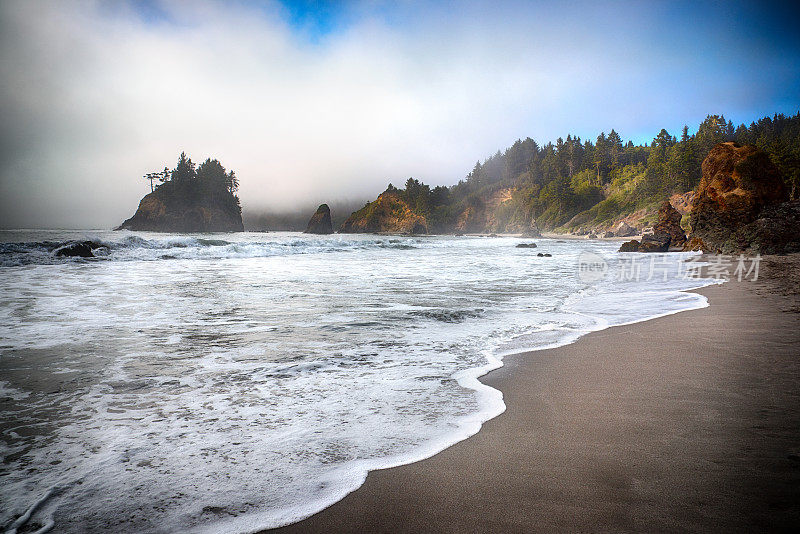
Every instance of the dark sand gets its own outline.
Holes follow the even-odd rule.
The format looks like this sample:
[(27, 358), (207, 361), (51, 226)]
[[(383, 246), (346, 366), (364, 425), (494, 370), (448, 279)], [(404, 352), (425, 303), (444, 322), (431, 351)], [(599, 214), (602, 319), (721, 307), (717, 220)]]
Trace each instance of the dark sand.
[(293, 532), (739, 532), (787, 530), (800, 523), (800, 305), (799, 256), (765, 260), (759, 282), (733, 282), (700, 290), (710, 301), (711, 307), (590, 334), (570, 346), (506, 358), (505, 366), (482, 380), (503, 392), (508, 411), (490, 422), (476, 435), (425, 461), (370, 473), (364, 486), (329, 508), (301, 522), (278, 530)]

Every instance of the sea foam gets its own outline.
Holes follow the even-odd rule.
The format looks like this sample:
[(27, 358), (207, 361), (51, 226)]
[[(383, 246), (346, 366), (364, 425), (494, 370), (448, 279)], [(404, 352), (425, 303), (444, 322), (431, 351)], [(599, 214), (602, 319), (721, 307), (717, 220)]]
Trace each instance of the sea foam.
[[(58, 531), (109, 530), (120, 532), (245, 532), (294, 522), (331, 504), (361, 485), (369, 471), (418, 461), (478, 432), (484, 422), (506, 410), (500, 392), (481, 383), (479, 377), (502, 365), (503, 356), (567, 344), (595, 330), (707, 305), (703, 297), (685, 290), (710, 282), (680, 277), (682, 254), (664, 254), (667, 275), (630, 281), (617, 276), (626, 256), (615, 253), (616, 243), (540, 240), (538, 250), (554, 254), (546, 259), (516, 247), (514, 238), (429, 238), (280, 234), (163, 235), (97, 232), (83, 235), (54, 232), (24, 235), (5, 247), (16, 260), (3, 263), (0, 366), (3, 382), (4, 477), (0, 524), (10, 529), (23, 518), (26, 528), (56, 526)], [(109, 252), (100, 259), (80, 260), (49, 257), (51, 245), (83, 239), (101, 243)], [(610, 264), (607, 278), (586, 284), (578, 275), (577, 260), (587, 250)]]

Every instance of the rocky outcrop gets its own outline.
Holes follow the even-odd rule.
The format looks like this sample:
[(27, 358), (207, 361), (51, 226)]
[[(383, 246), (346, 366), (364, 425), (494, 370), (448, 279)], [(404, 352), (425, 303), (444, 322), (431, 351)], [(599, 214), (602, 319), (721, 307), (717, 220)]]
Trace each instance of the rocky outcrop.
[(537, 244), (535, 243), (520, 243), (516, 245), (516, 248), (537, 248)]
[(321, 204), (309, 221), (306, 229), (304, 233), (315, 234), (333, 234), (333, 229), (331, 219), (331, 215), (329, 207), (327, 204)]
[(424, 217), (415, 213), (401, 196), (397, 190), (387, 190), (374, 201), (367, 204), (362, 209), (355, 212), (342, 224), (339, 231), (343, 233), (374, 233), (379, 232), (413, 234), (428, 234), (428, 224)]
[(529, 238), (542, 237), (541, 232), (536, 223), (535, 220), (532, 220), (529, 228), (524, 229), (521, 234), (522, 237)]
[(139, 231), (170, 232), (240, 232), (244, 230), (239, 206), (234, 197), (195, 195), (180, 195), (170, 183), (165, 183), (142, 199), (135, 214), (120, 225), (117, 230), (125, 229)]
[(632, 240), (622, 244), (618, 252), (638, 252), (641, 244), (638, 240)]
[(622, 221), (612, 228), (613, 234), (618, 237), (629, 237), (634, 236), (638, 234), (636, 228), (628, 224), (624, 221)]
[(683, 251), (701, 251), (707, 253), (711, 253), (715, 252), (699, 237), (691, 237), (686, 242), (683, 247)]
[(660, 207), (658, 217), (658, 222), (653, 228), (653, 232), (643, 235), (641, 241), (633, 240), (625, 243), (620, 247), (619, 252), (667, 252), (671, 246), (682, 246), (686, 241), (686, 237), (680, 225), (681, 215), (670, 203), (669, 201), (665, 201)]
[(680, 224), (682, 216), (680, 212), (674, 208), (668, 200), (661, 205), (658, 214), (658, 222), (653, 228), (653, 233), (657, 235), (660, 234), (666, 234), (670, 236), (670, 242), (667, 246), (682, 246), (686, 241), (686, 236)]
[(664, 233), (656, 233), (652, 234), (643, 235), (638, 252), (667, 252), (669, 249), (671, 241), (671, 235)]
[(711, 249), (729, 253), (748, 249), (764, 253), (793, 249), (800, 240), (800, 228), (787, 222), (793, 220), (797, 213), (797, 206), (787, 202), (788, 192), (780, 172), (770, 160), (767, 154), (752, 146), (740, 146), (734, 143), (722, 143), (713, 148), (702, 164), (702, 177), (693, 202), (690, 217), (691, 237), (701, 240)]
[(676, 193), (670, 196), (669, 201), (672, 206), (682, 215), (688, 215), (691, 211), (692, 203), (696, 194), (695, 191), (689, 191), (684, 193)]
[(647, 234), (642, 237), (641, 241), (633, 240), (623, 243), (618, 251), (621, 252), (642, 252), (646, 253), (661, 252), (666, 252), (669, 250), (671, 238), (668, 234), (662, 233), (657, 234)]
[(104, 247), (104, 245), (91, 241), (85, 241), (83, 242), (71, 242), (59, 247), (53, 251), (54, 255), (58, 257), (79, 257), (88, 258), (96, 256), (92, 251)]

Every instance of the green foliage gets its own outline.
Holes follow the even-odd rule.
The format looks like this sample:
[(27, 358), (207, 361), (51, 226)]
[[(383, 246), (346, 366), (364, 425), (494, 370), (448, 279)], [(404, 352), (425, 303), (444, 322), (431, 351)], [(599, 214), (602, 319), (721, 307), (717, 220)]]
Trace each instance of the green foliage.
[(564, 225), (568, 228), (604, 223), (642, 209), (654, 212), (659, 203), (674, 193), (681, 193), (694, 189), (701, 179), (701, 164), (712, 147), (721, 142), (732, 141), (742, 144), (754, 144), (766, 152), (783, 173), (794, 198), (800, 197), (800, 113), (790, 117), (779, 115), (736, 127), (721, 115), (708, 115), (693, 136), (685, 125), (677, 138), (663, 128), (650, 144), (634, 145), (632, 141), (624, 142), (614, 128), (609, 134), (601, 133), (594, 142), (569, 135), (542, 146), (529, 138), (518, 140), (504, 152), (499, 151), (484, 161), (478, 161), (467, 176), (452, 187), (430, 187), (413, 178), (407, 179), (404, 190), (389, 185), (387, 191), (397, 191), (413, 211), (427, 218), (430, 230), (436, 232), (452, 231), (460, 215), (468, 208), (477, 213), (485, 209), (484, 202), (501, 189), (511, 189), (512, 197), (494, 210), (492, 231), (500, 231), (509, 227), (527, 228), (534, 219), (542, 228), (552, 228)]
[(175, 168), (170, 171), (166, 166), (163, 171), (156, 173), (149, 173), (146, 177), (160, 180), (160, 184), (155, 187), (155, 194), (171, 203), (189, 205), (197, 202), (201, 199), (208, 199), (209, 203), (219, 205), (228, 211), (241, 213), (239, 198), (235, 194), (239, 187), (239, 182), (233, 171), (228, 172), (218, 160), (209, 158), (198, 167), (192, 161), (186, 154), (182, 152)]

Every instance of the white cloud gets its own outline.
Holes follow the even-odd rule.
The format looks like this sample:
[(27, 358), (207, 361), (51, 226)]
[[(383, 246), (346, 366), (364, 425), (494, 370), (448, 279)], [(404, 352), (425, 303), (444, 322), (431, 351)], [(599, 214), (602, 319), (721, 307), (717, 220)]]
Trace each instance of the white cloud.
[[(148, 187), (141, 174), (173, 164), (183, 149), (198, 162), (211, 155), (239, 175), (244, 209), (279, 209), (351, 198), (371, 198), (387, 184), (413, 176), (434, 184), (451, 184), (464, 176), (476, 161), (528, 134), (544, 141), (572, 131), (597, 133), (600, 129), (643, 128), (663, 116), (656, 106), (673, 87), (644, 87), (664, 63), (641, 64), (650, 49), (642, 44), (638, 49), (603, 49), (603, 31), (594, 31), (591, 12), (575, 25), (536, 9), (519, 12), (480, 6), (450, 13), (444, 8), (406, 5), (396, 28), (366, 9), (353, 24), (311, 45), (287, 26), (279, 7), (258, 10), (244, 4), (182, 3), (165, 6), (171, 20), (145, 20), (124, 4), (48, 2), (4, 2), (0, 10), (3, 127), (0, 157), (1, 226), (111, 227), (130, 215)], [(707, 89), (686, 89), (689, 96), (713, 92), (713, 81)]]

